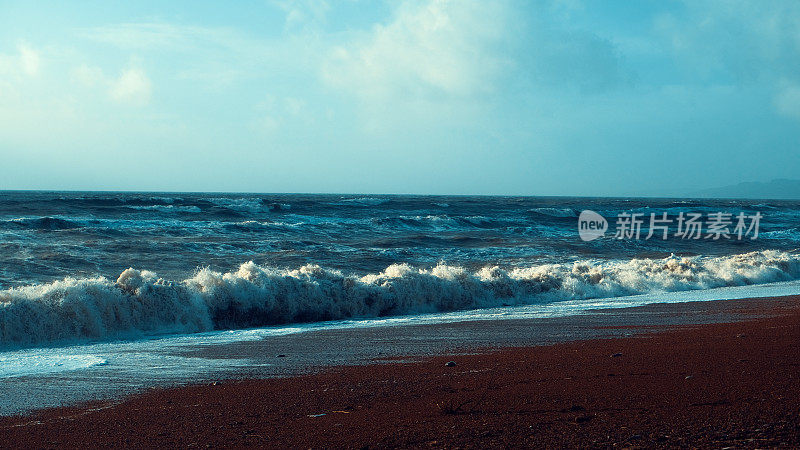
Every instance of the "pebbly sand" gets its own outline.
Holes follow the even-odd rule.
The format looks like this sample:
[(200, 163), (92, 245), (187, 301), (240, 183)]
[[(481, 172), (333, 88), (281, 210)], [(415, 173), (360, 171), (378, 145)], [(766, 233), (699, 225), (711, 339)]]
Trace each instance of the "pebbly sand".
[[(484, 334), (486, 343), (506, 329), (514, 337), (493, 348), (476, 339), (472, 348), (441, 352), (442, 356), (390, 356), (373, 358), (370, 364), (334, 367), (308, 367), (305, 375), (263, 379), (245, 379), (144, 392), (120, 401), (106, 401), (0, 419), (1, 447), (173, 446), (362, 447), (408, 446), (417, 447), (595, 446), (650, 447), (656, 446), (747, 447), (800, 446), (800, 296), (649, 306), (552, 322), (552, 332), (571, 334), (583, 340), (550, 344), (540, 336), (524, 347), (524, 323), (488, 322), (421, 326), (417, 336), (464, 332)], [(368, 330), (352, 330), (347, 333), (376, 333)], [(328, 340), (324, 334), (306, 339)], [(387, 338), (364, 336), (364, 341)], [(413, 333), (413, 327), (404, 327), (403, 333)]]

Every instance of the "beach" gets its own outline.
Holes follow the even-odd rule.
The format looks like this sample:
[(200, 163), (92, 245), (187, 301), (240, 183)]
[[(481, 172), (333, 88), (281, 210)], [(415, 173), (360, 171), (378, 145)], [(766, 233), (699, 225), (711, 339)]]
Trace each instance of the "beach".
[[(509, 341), (506, 347), (481, 346), (427, 355), (377, 357), (365, 364), (331, 367), (307, 366), (303, 374), (265, 379), (231, 379), (167, 389), (154, 389), (122, 399), (47, 410), (0, 419), (3, 447), (156, 446), (382, 447), (407, 446), (416, 447), (595, 446), (650, 447), (654, 446), (765, 447), (800, 445), (800, 387), (798, 380), (800, 353), (800, 296), (654, 305), (618, 310), (616, 314), (579, 317), (572, 321), (577, 340), (542, 345), (518, 345), (523, 339)], [(504, 328), (519, 336), (524, 327), (486, 321), (420, 326), (416, 333), (424, 341), (426, 327), (432, 335), (464, 327), (483, 327), (490, 335)]]
[(796, 0), (717, 2), (644, 2), (399, 0), (388, 2), (270, 1), (238, 7), (212, 2), (47, 3), (10, 0), (0, 7), (0, 243), (0, 448), (676, 448), (800, 448), (800, 82), (800, 3)]

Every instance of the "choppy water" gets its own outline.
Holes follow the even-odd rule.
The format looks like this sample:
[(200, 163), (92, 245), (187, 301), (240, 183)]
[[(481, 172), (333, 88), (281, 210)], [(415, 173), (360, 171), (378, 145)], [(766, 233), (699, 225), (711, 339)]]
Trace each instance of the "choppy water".
[[(400, 315), (614, 297), (664, 291), (677, 291), (800, 280), (800, 202), (770, 201), (407, 196), (204, 194), (4, 192), (0, 194), (0, 347), (30, 347), (55, 343), (128, 338), (161, 333), (188, 333), (289, 323)], [(758, 240), (613, 239), (613, 220), (620, 213), (727, 213), (763, 214)], [(577, 236), (577, 215), (588, 208), (610, 219), (612, 230), (605, 238), (583, 243)]]

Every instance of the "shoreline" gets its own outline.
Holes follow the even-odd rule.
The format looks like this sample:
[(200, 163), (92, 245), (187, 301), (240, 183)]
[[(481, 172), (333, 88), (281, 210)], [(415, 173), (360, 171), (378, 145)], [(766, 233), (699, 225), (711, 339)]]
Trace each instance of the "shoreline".
[[(26, 415), (0, 418), (0, 433), (8, 446), (154, 445), (321, 446), (561, 446), (763, 446), (800, 445), (800, 296), (790, 297), (653, 305), (609, 312), (616, 318), (628, 316), (628, 320), (591, 320), (583, 327), (598, 332), (581, 340), (524, 345), (486, 346), (419, 355), (391, 353), (371, 359), (372, 364), (319, 367), (306, 374), (264, 379), (237, 379), (166, 389), (154, 389), (117, 401), (100, 401), (80, 406), (45, 410)], [(433, 333), (454, 332), (465, 323), (440, 325)], [(484, 326), (503, 328), (502, 321)], [(699, 308), (708, 312), (704, 318), (696, 314)], [(445, 362), (456, 361), (456, 367), (446, 367)], [(593, 318), (607, 317), (599, 310)]]
[[(577, 340), (628, 336), (638, 333), (662, 330), (673, 326), (724, 322), (762, 317), (767, 310), (775, 312), (795, 306), (791, 296), (712, 301), (699, 300), (676, 303), (666, 293), (665, 302), (606, 309), (585, 310), (571, 315), (539, 316), (499, 315), (487, 319), (395, 324), (392, 320), (377, 326), (324, 327), (297, 332), (273, 334), (270, 329), (244, 330), (244, 339), (213, 338), (207, 341), (202, 335), (105, 344), (100, 343), (68, 348), (66, 356), (57, 349), (32, 355), (36, 364), (43, 362), (54, 368), (54, 372), (31, 376), (21, 375), (3, 379), (4, 389), (0, 390), (0, 416), (24, 414), (49, 408), (79, 405), (95, 401), (115, 401), (156, 388), (166, 388), (234, 379), (255, 378), (259, 379), (302, 375), (333, 367), (372, 364), (377, 361), (415, 361), (432, 355), (469, 353), (488, 348), (527, 347)], [(58, 370), (59, 357), (82, 362), (87, 360), (104, 362), (84, 369)]]

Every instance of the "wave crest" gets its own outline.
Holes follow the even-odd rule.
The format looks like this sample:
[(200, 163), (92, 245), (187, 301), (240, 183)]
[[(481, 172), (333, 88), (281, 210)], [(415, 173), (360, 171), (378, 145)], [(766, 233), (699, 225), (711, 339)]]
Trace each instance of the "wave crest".
[(155, 333), (178, 332), (185, 333), (276, 324), (431, 312), (578, 299), (603, 298), (662, 291), (675, 291), (785, 281), (800, 278), (800, 255), (778, 251), (763, 251), (731, 256), (651, 259), (600, 262), (582, 261), (570, 264), (551, 264), (506, 270), (499, 267), (486, 267), (474, 272), (459, 266), (439, 265), (429, 269), (415, 268), (407, 264), (393, 264), (380, 273), (356, 276), (314, 265), (307, 265), (291, 270), (261, 266), (251, 262), (243, 264), (234, 272), (222, 273), (203, 268), (184, 281), (164, 280), (151, 271), (128, 268), (114, 282), (102, 277), (81, 279), (69, 278), (51, 283), (0, 291), (0, 346), (34, 345), (47, 342), (118, 338)]

